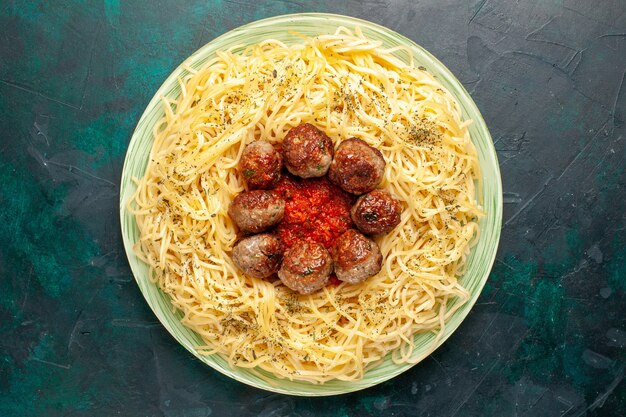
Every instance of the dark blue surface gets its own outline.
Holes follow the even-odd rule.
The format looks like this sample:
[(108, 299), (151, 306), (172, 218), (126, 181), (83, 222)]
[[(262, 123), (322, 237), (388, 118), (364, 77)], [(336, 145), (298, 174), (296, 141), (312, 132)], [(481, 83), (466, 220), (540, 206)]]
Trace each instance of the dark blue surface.
[[(626, 117), (626, 4), (619, 0), (506, 1), (482, 0), (459, 2), (450, 0), (335, 2), (170, 1), (166, 2), (68, 1), (1, 2), (0, 13), (0, 416), (220, 416), (224, 415), (261, 416), (622, 416), (626, 415), (626, 306), (626, 143), (624, 122)], [(373, 389), (334, 398), (296, 398), (257, 390), (230, 380), (197, 361), (171, 338), (147, 307), (128, 269), (119, 231), (118, 192), (123, 159), (132, 131), (147, 103), (168, 74), (198, 47), (232, 28), (263, 17), (305, 11), (324, 11), (356, 16), (390, 27), (419, 43), (444, 62), (470, 91), (492, 132), (503, 174), (505, 210), (500, 250), (486, 289), (466, 321), (441, 349), (408, 372)]]

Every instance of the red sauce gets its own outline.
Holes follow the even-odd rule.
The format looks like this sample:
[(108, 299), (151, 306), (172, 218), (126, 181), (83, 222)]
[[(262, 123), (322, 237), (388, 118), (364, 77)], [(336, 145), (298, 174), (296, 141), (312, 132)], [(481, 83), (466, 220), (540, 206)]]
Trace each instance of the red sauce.
[(350, 215), (350, 210), (354, 202), (354, 197), (329, 181), (326, 177), (307, 179), (302, 179), (287, 175), (283, 175), (275, 189), (286, 201), (284, 217), (276, 229), (285, 247), (289, 248), (298, 240), (302, 239), (317, 242), (323, 245), (328, 249), (332, 246), (337, 238), (353, 225)]
[(336, 286), (342, 283), (343, 282), (339, 280), (334, 272), (330, 275), (330, 276), (327, 286)]

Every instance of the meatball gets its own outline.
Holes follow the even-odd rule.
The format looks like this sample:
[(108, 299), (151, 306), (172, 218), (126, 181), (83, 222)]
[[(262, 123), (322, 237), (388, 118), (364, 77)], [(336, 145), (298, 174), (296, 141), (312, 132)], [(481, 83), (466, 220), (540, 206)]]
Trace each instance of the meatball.
[(238, 195), (231, 203), (228, 210), (229, 215), (243, 233), (258, 233), (278, 223), (283, 218), (285, 206), (285, 201), (278, 194), (271, 191), (259, 190), (244, 192)]
[(324, 133), (311, 124), (303, 123), (291, 129), (283, 140), (282, 147), (285, 165), (290, 173), (303, 178), (320, 177), (326, 174), (331, 163), (333, 155), (333, 144), (331, 139)]
[(280, 280), (289, 288), (302, 294), (309, 294), (318, 290), (325, 286), (332, 271), (333, 264), (332, 259), (328, 251), (319, 243), (310, 243), (306, 241), (300, 240), (284, 253), (283, 263), (278, 273)]
[(331, 251), (334, 263), (335, 273), (338, 279), (348, 283), (355, 284), (363, 281), (379, 272), (382, 266), (382, 255), (378, 246), (375, 242), (353, 229), (350, 229), (337, 239)]
[(269, 189), (275, 186), (280, 178), (282, 166), (282, 155), (268, 142), (259, 140), (248, 145), (243, 151), (239, 165), (239, 169), (250, 189)]
[(375, 190), (358, 198), (351, 210), (351, 218), (359, 230), (366, 234), (388, 233), (400, 223), (401, 219), (401, 206), (388, 192), (380, 190)]
[(280, 266), (282, 258), (282, 246), (279, 238), (271, 234), (258, 234), (243, 239), (238, 242), (233, 249), (232, 256), (234, 263), (247, 275), (257, 278), (265, 278), (277, 272)]
[(356, 138), (352, 138), (342, 142), (337, 149), (329, 170), (329, 179), (336, 184), (348, 192), (359, 195), (370, 191), (376, 188), (381, 181), (384, 173), (385, 161), (381, 152), (377, 149), (370, 146), (362, 140)]

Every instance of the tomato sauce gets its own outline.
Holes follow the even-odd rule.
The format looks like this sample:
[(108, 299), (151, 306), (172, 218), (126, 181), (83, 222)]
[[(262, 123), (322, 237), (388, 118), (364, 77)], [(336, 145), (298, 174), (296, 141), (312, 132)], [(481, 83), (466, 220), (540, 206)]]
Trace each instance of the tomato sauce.
[(284, 217), (276, 229), (286, 249), (291, 247), (296, 241), (301, 239), (320, 243), (328, 249), (332, 246), (337, 238), (353, 225), (350, 215), (350, 210), (356, 198), (330, 182), (326, 177), (306, 179), (296, 178), (290, 175), (283, 175), (275, 189), (286, 201)]

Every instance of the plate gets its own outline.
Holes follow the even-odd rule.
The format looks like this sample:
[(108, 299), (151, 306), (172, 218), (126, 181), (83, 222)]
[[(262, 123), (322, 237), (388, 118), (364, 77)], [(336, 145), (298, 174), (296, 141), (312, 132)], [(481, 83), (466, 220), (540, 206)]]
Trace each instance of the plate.
[[(311, 13), (279, 16), (253, 22), (233, 30), (213, 40), (194, 53), (170, 75), (153, 97), (139, 121), (130, 142), (122, 173), (120, 193), (120, 212), (123, 240), (130, 265), (137, 283), (147, 302), (157, 317), (174, 338), (200, 360), (223, 374), (243, 383), (273, 392), (305, 396), (320, 396), (340, 394), (367, 388), (392, 378), (411, 368), (414, 364), (394, 364), (389, 354), (382, 364), (366, 372), (362, 380), (349, 382), (334, 380), (321, 384), (281, 379), (263, 371), (254, 372), (241, 368), (231, 368), (223, 357), (216, 355), (206, 357), (197, 353), (195, 347), (203, 344), (199, 335), (181, 324), (182, 313), (174, 310), (168, 296), (148, 279), (148, 267), (134, 255), (132, 248), (139, 236), (134, 216), (126, 210), (126, 204), (136, 189), (132, 177), (141, 178), (144, 174), (153, 140), (152, 128), (164, 115), (160, 96), (176, 98), (181, 91), (177, 79), (187, 74), (184, 65), (197, 69), (214, 56), (215, 51), (236, 47), (234, 51), (242, 51), (246, 46), (271, 38), (288, 43), (302, 42), (293, 32), (311, 36), (334, 33), (338, 26), (350, 28), (359, 26), (367, 38), (383, 41), (383, 47), (406, 46), (411, 50), (416, 65), (423, 66), (447, 88), (460, 104), (464, 120), (473, 119), (469, 130), (472, 141), (476, 147), (483, 176), (482, 203), (486, 216), (480, 220), (481, 234), (477, 245), (472, 248), (466, 273), (459, 280), (471, 294), (469, 301), (458, 310), (447, 323), (443, 337), (437, 342), (438, 347), (457, 329), (476, 301), (487, 279), (495, 258), (501, 228), (502, 206), (502, 194), (500, 174), (496, 154), (491, 137), (482, 116), (466, 90), (447, 68), (428, 52), (407, 38), (389, 29), (367, 21), (340, 15)], [(419, 361), (428, 356), (428, 349), (435, 336), (431, 334), (417, 334), (415, 338), (415, 346), (412, 358)], [(400, 50), (395, 55), (407, 63), (409, 57), (406, 51)]]

